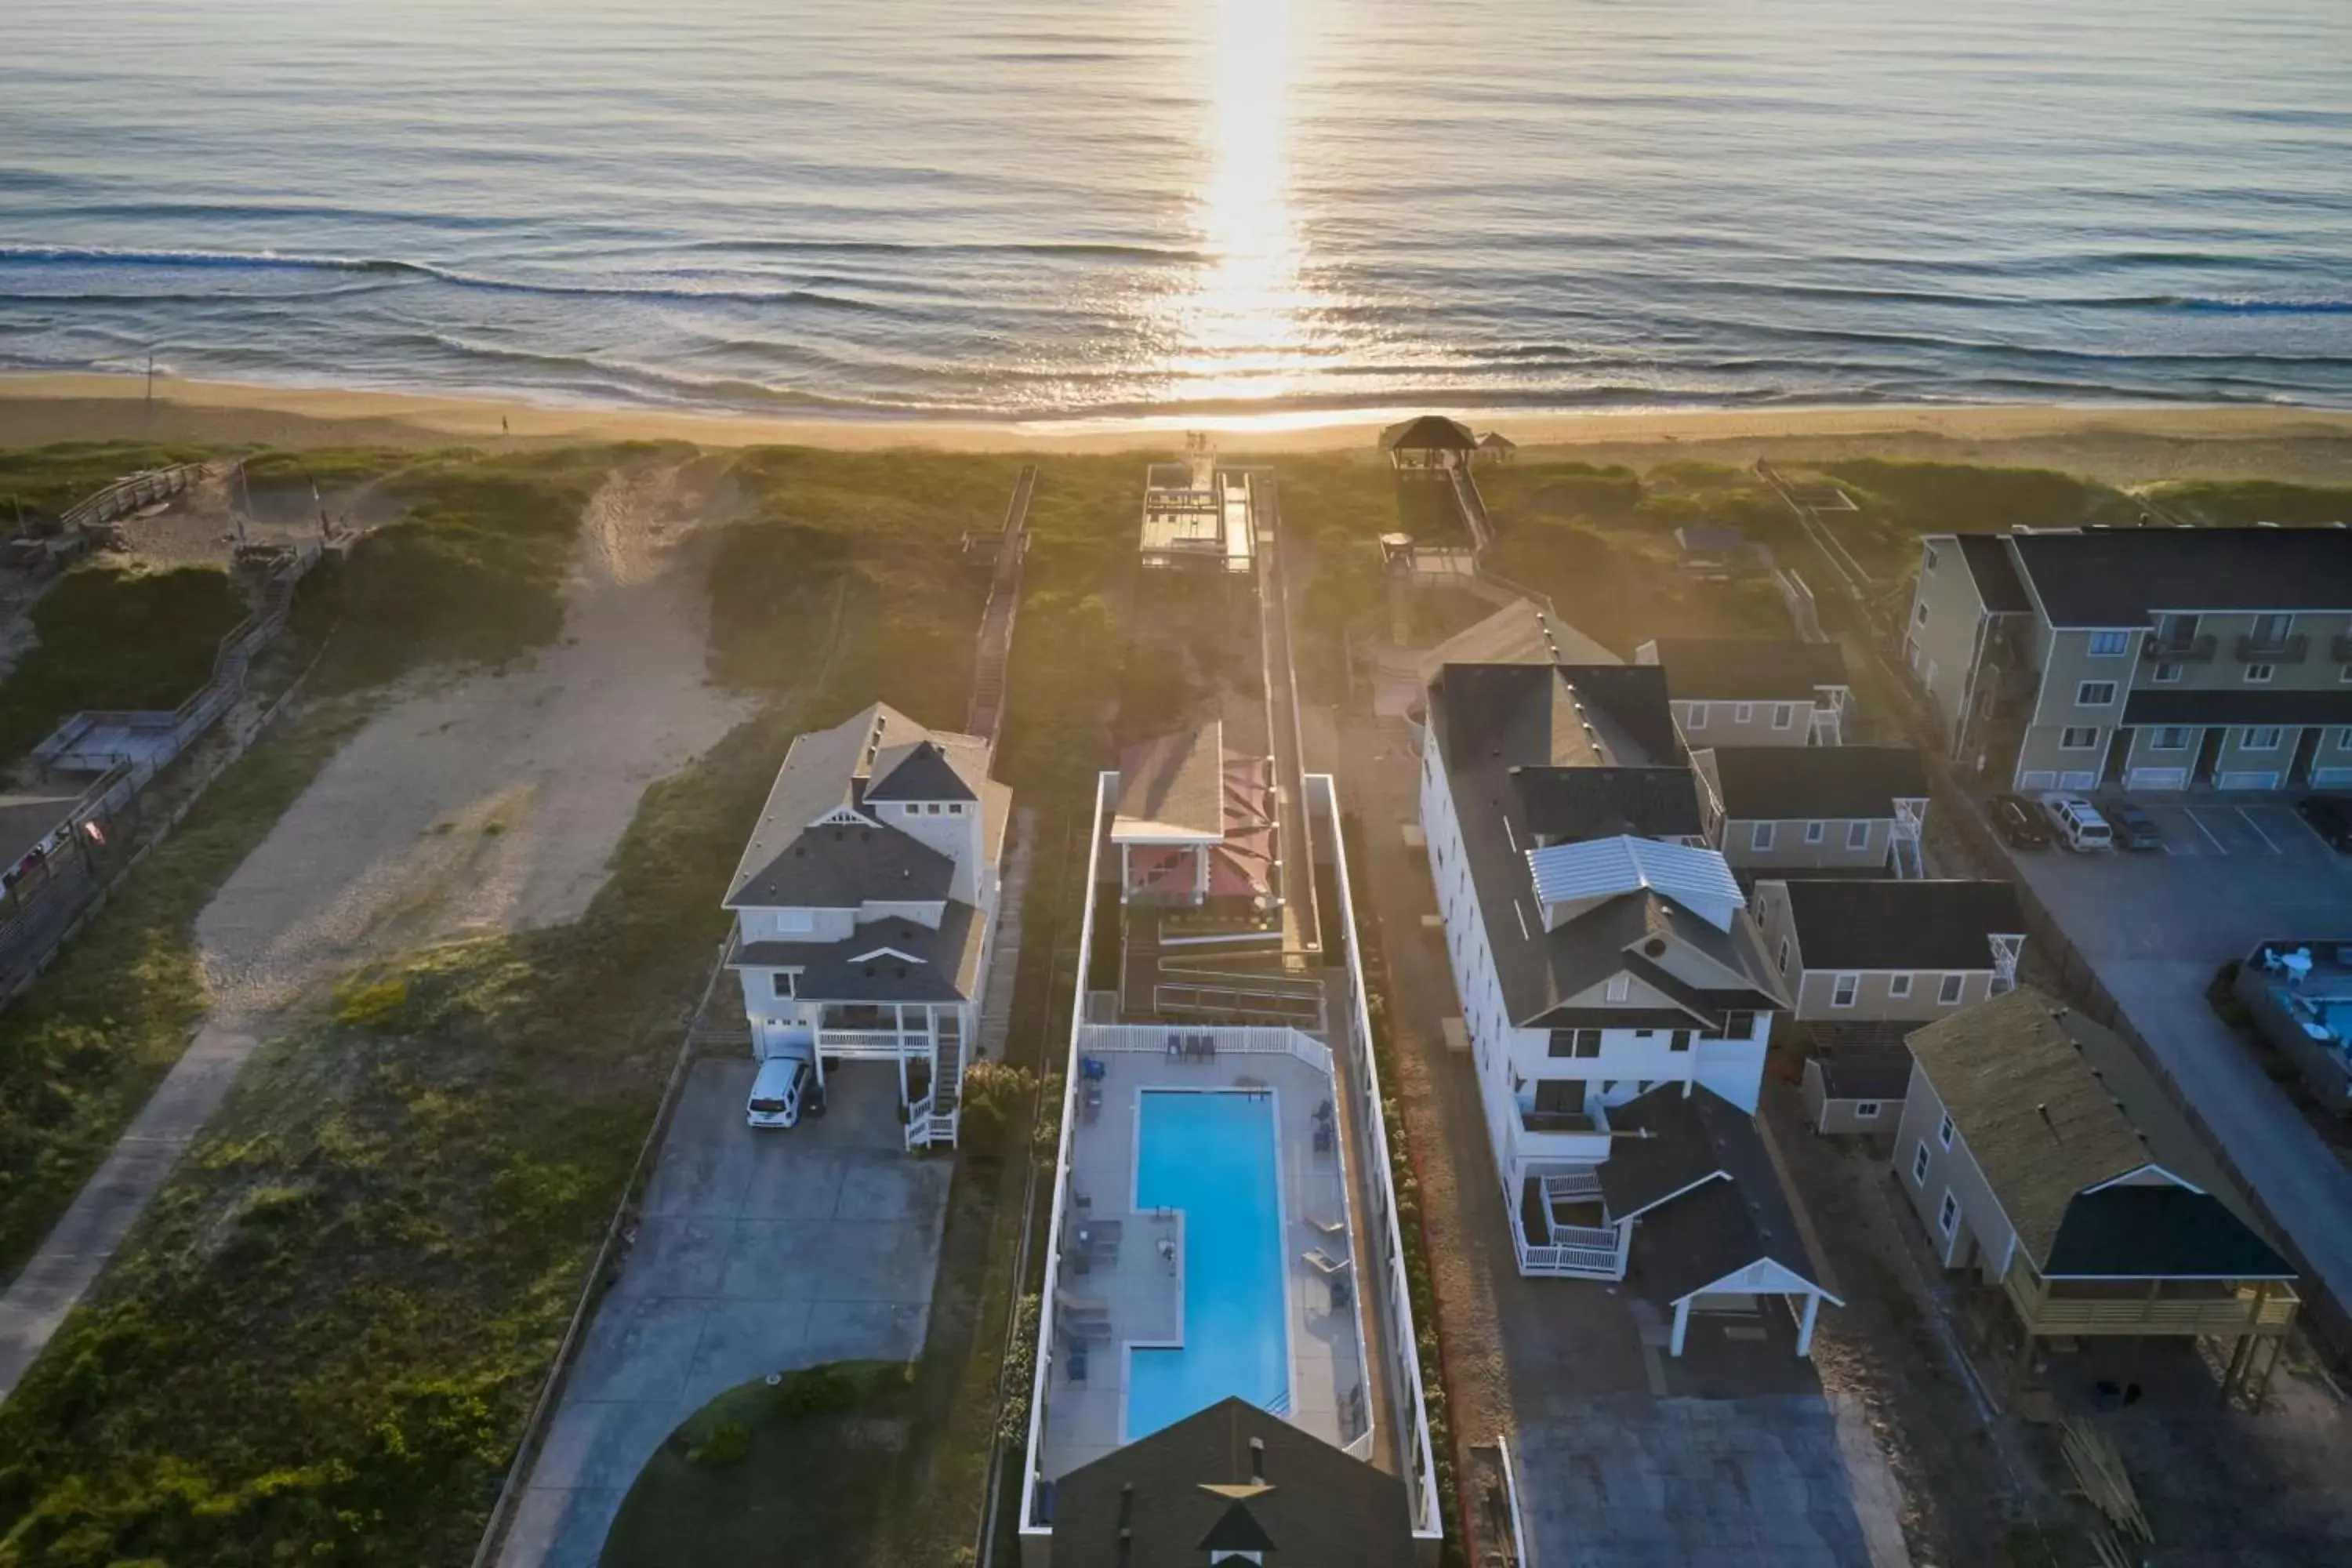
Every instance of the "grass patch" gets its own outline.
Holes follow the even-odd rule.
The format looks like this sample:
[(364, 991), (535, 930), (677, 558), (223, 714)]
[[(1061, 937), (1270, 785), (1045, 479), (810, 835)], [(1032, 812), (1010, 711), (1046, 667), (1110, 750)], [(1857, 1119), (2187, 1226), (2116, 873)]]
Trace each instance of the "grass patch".
[(0, 1561), (77, 1568), (145, 1559), (190, 1565), (320, 1561), (387, 1566), (464, 1561), (470, 1552), (648, 1122), (719, 931), (713, 901), (782, 753), (783, 726), (772, 717), (741, 727), (686, 773), (650, 789), (614, 857), (613, 876), (575, 925), (431, 948), (372, 977), (400, 994), (361, 989), (257, 1058), (101, 1282), (0, 1413)]
[(140, 471), (203, 460), (214, 455), (209, 449), (192, 446), (163, 446), (130, 442), (68, 443), (0, 450), (0, 526), (14, 527), (20, 514), (26, 522), (51, 521), (75, 504), (117, 479)]
[(179, 1056), (205, 1016), (206, 999), (194, 931), (196, 919), (217, 889), (261, 840), (364, 716), (354, 704), (317, 710), (257, 745), (214, 783), (177, 831), (142, 863), (106, 907), (33, 987), (0, 1017), (0, 1279), (11, 1279), (104, 1157), (121, 1131)]
[(0, 682), (0, 759), (13, 759), (27, 752), (75, 711), (85, 709), (172, 710), (208, 680), (221, 638), (248, 613), (223, 571), (203, 566), (147, 573), (107, 564), (88, 564), (70, 572), (33, 605), (30, 615), (39, 638)]
[(2352, 523), (2352, 487), (2299, 485), (2260, 479), (2179, 481), (2151, 486), (2144, 493), (2172, 514), (2195, 523), (2221, 526), (2273, 522), (2286, 526), (2324, 526), (2340, 521)]
[(341, 560), (326, 563), (306, 582), (296, 605), (296, 625), (307, 631), (338, 627), (324, 683), (338, 690), (387, 681), (427, 663), (499, 667), (556, 639), (562, 626), (564, 575), (583, 509), (615, 465), (630, 455), (625, 448), (589, 447), (525, 455), (446, 454), (420, 462), (385, 482), (384, 497), (408, 509), (402, 520), (369, 532)]

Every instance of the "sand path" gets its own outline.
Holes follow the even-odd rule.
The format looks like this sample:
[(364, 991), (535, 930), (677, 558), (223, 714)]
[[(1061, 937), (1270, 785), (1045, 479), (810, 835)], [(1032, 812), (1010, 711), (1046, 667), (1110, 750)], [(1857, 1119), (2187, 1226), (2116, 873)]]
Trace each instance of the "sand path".
[(568, 587), (564, 637), (529, 668), (415, 690), (381, 710), (335, 757), (202, 912), (196, 929), (214, 1002), (207, 1023), (0, 1303), (0, 1398), (12, 1389), (99, 1272), (268, 1033), (275, 1015), (369, 956), (448, 937), (566, 922), (586, 909), (647, 784), (685, 765), (749, 711), (745, 704), (704, 687), (703, 580), (690, 534), (726, 510), (727, 497), (709, 463), (616, 475), (589, 504)]

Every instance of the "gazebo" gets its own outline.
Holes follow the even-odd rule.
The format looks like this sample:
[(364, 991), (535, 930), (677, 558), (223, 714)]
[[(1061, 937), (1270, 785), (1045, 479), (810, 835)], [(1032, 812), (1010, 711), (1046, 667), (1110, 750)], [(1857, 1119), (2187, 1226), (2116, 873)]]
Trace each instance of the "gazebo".
[(1479, 447), (1476, 438), (1468, 427), (1458, 421), (1436, 415), (1427, 415), (1385, 428), (1381, 436), (1381, 447), (1389, 453), (1393, 468), (1402, 472), (1423, 472), (1440, 476), (1469, 461)]
[(1517, 449), (1517, 444), (1497, 431), (1489, 431), (1480, 437), (1477, 443), (1476, 457), (1482, 460), (1498, 463), (1509, 462)]

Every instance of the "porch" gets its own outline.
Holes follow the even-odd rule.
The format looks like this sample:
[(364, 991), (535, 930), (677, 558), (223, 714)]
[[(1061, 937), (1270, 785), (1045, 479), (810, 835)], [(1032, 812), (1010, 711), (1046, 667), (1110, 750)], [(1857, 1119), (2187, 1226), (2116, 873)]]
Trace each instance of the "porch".
[(2292, 1285), (2280, 1280), (2243, 1281), (2174, 1279), (2100, 1281), (2045, 1279), (2021, 1256), (2003, 1278), (2003, 1289), (2021, 1328), (2030, 1336), (2134, 1335), (2138, 1336), (2232, 1337), (2247, 1334), (2283, 1335), (2291, 1328), (2301, 1302)]
[(1522, 1276), (1619, 1280), (1625, 1277), (1632, 1228), (1631, 1222), (1611, 1223), (1596, 1172), (1590, 1164), (1532, 1168), (1524, 1177), (1512, 1212), (1513, 1237)]

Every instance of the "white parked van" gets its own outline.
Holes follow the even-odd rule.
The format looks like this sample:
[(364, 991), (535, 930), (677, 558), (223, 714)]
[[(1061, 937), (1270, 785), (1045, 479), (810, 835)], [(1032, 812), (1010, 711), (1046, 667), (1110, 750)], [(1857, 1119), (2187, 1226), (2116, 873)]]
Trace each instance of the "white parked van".
[(753, 1129), (790, 1129), (796, 1125), (814, 1089), (814, 1067), (809, 1056), (774, 1056), (761, 1061), (747, 1102), (747, 1121)]
[(2078, 795), (2053, 793), (2042, 795), (2040, 803), (2060, 839), (2069, 849), (2082, 854), (2113, 849), (2113, 832), (2107, 821), (2087, 799)]

